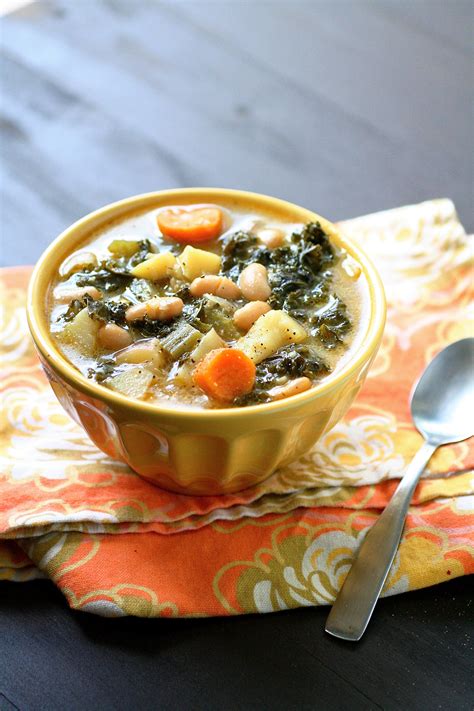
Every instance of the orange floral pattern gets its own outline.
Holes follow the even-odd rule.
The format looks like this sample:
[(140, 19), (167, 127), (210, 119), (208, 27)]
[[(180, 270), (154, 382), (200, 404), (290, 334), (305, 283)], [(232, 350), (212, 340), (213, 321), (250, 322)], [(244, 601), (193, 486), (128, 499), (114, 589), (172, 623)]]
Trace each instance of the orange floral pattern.
[[(343, 222), (342, 228), (370, 249), (386, 283), (389, 311), (385, 338), (361, 395), (343, 420), (322, 438), (312, 451), (259, 486), (232, 495), (208, 497), (183, 496), (160, 490), (96, 449), (78, 425), (61, 408), (47, 384), (28, 335), (23, 304), (30, 268), (5, 269), (0, 274), (1, 390), (0, 445), (0, 578), (20, 581), (46, 575), (56, 582), (73, 607), (102, 615), (179, 616), (261, 612), (332, 602), (364, 535), (390, 497), (401, 474), (422, 440), (411, 424), (408, 403), (412, 383), (435, 354), (450, 342), (472, 334), (472, 276), (469, 243), (450, 200), (439, 200)], [(390, 595), (474, 572), (474, 450), (470, 441), (439, 449), (416, 492), (401, 546), (383, 594)]]

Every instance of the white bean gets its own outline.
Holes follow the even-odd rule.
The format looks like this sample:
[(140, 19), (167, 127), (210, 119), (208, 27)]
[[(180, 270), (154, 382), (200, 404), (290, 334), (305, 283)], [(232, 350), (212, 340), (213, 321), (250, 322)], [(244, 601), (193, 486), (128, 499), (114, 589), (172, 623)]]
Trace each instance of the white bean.
[(312, 387), (312, 381), (306, 377), (301, 377), (290, 381), (284, 385), (272, 388), (269, 392), (270, 397), (274, 400), (280, 400), (306, 391)]
[(204, 275), (193, 280), (189, 288), (191, 295), (196, 297), (201, 296), (207, 293), (219, 296), (223, 298), (232, 299), (237, 299), (240, 295), (240, 288), (229, 278), (217, 275)]
[(59, 268), (59, 274), (63, 277), (67, 277), (85, 267), (96, 266), (98, 262), (97, 257), (93, 252), (84, 251), (73, 254), (67, 257), (62, 263)]
[(70, 288), (63, 289), (58, 286), (54, 291), (53, 295), (55, 300), (59, 303), (69, 303), (74, 300), (82, 300), (86, 294), (95, 300), (101, 298), (102, 294), (98, 289), (92, 286), (84, 286), (86, 287)]
[(267, 271), (263, 265), (258, 263), (252, 263), (241, 272), (239, 280), (239, 285), (243, 296), (250, 301), (266, 301), (272, 293), (268, 282)]
[(98, 339), (101, 346), (107, 349), (116, 350), (129, 346), (132, 341), (132, 337), (128, 331), (114, 323), (107, 323), (100, 328), (98, 334)]
[(152, 320), (169, 320), (181, 314), (184, 305), (182, 300), (178, 297), (153, 297), (152, 299), (129, 307), (125, 314), (126, 321), (129, 322), (142, 319), (146, 316)]
[(259, 317), (272, 309), (266, 302), (260, 301), (253, 301), (248, 303), (234, 313), (233, 320), (236, 327), (247, 332)]
[(128, 347), (121, 350), (115, 354), (116, 363), (123, 363), (138, 364), (146, 362), (150, 362), (157, 369), (163, 368), (165, 361), (165, 356), (161, 347), (158, 339), (153, 338), (149, 339), (144, 339), (137, 341)]
[(279, 247), (283, 244), (285, 236), (284, 232), (282, 230), (275, 228), (264, 228), (257, 231), (256, 234), (260, 242), (270, 249), (273, 249)]

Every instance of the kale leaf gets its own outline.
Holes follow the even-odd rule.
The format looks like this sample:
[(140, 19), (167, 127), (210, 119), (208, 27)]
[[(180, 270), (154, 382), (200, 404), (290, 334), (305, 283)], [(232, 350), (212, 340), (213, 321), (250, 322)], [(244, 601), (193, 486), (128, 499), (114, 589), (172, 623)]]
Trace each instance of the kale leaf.
[(212, 326), (206, 323), (205, 310), (206, 299), (200, 298), (185, 304), (183, 308), (182, 317), (185, 320), (191, 325), (202, 333), (206, 333), (211, 330)]
[(158, 295), (155, 285), (151, 285), (149, 281), (145, 279), (134, 278), (131, 282), (128, 288), (134, 297), (140, 301), (146, 301)]
[(72, 321), (75, 317), (86, 305), (86, 299), (73, 299), (70, 303), (66, 311), (59, 315), (57, 319), (58, 322), (68, 322)]
[(241, 406), (261, 402), (266, 402), (270, 401), (269, 390), (278, 384), (279, 377), (287, 377), (293, 379), (305, 376), (313, 380), (330, 372), (328, 367), (311, 346), (304, 344), (291, 345), (279, 349), (274, 355), (264, 360), (256, 366), (256, 379), (254, 389), (246, 395), (236, 400), (234, 404)]
[(103, 260), (96, 267), (78, 272), (74, 275), (74, 280), (77, 286), (93, 286), (106, 294), (122, 291), (128, 286), (132, 284), (134, 280), (131, 270), (146, 258), (148, 254), (153, 248), (151, 242), (147, 239), (139, 242), (139, 249), (130, 257), (123, 257), (110, 258)]
[[(341, 299), (332, 296), (330, 292), (334, 265), (337, 258), (328, 238), (319, 222), (308, 223), (301, 231), (293, 233), (288, 243), (281, 247), (271, 250), (261, 245), (255, 236), (248, 232), (239, 231), (226, 237), (222, 240), (223, 255), (221, 261), (221, 272), (236, 281), (244, 268), (254, 262), (262, 263), (267, 269), (269, 281), (272, 292), (268, 302), (272, 308), (285, 310), (302, 323), (312, 336), (317, 337), (325, 348), (333, 348), (341, 341), (351, 326), (344, 304)], [(315, 315), (326, 303), (329, 307), (320, 315)]]
[(133, 321), (133, 330), (138, 336), (143, 338), (154, 337), (160, 338), (166, 336), (174, 329), (178, 322), (180, 317), (169, 321), (152, 320), (147, 315), (142, 319)]
[(319, 337), (325, 347), (330, 349), (335, 347), (344, 340), (344, 336), (352, 325), (347, 315), (345, 304), (335, 295), (332, 294), (327, 304), (309, 317), (308, 321), (310, 325), (310, 335)]
[(272, 307), (286, 310), (296, 317), (295, 310), (304, 311), (322, 301), (326, 298), (332, 275), (331, 267), (335, 257), (334, 252), (326, 235), (318, 223), (308, 223), (301, 232), (292, 233), (290, 244), (274, 250), (269, 277), (272, 294), (269, 302)]
[(111, 300), (95, 300), (88, 297), (87, 302), (88, 313), (92, 318), (107, 322), (107, 323), (111, 322), (121, 326), (126, 325), (125, 313), (128, 307), (128, 303)]
[(93, 269), (75, 273), (75, 282), (79, 287), (88, 286), (92, 286), (106, 293), (112, 293), (121, 291), (129, 285), (133, 278), (131, 275), (112, 271), (108, 266), (106, 267), (107, 262), (102, 262), (99, 266)]
[(260, 263), (268, 267), (272, 259), (272, 251), (267, 248), (262, 246), (254, 235), (248, 232), (238, 231), (222, 239), (221, 272), (228, 277), (236, 281), (243, 269), (251, 263), (256, 262)]
[(146, 259), (149, 253), (154, 252), (154, 248), (150, 240), (146, 239), (139, 241), (139, 247), (137, 251), (130, 257), (127, 264), (127, 268), (130, 269), (137, 265)]
[(305, 344), (291, 344), (280, 349), (272, 356), (259, 363), (256, 368), (256, 380), (261, 384), (269, 384), (274, 385), (276, 379), (282, 376), (287, 376), (292, 379), (305, 376), (313, 379), (321, 374), (325, 374), (330, 371), (327, 366), (323, 361), (309, 345)]

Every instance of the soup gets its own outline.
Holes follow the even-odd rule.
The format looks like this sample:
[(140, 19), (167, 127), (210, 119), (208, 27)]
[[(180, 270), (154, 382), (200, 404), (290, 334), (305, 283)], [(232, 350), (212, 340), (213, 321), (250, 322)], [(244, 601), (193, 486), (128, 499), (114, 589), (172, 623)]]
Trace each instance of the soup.
[(368, 298), (366, 281), (357, 262), (333, 244), (318, 221), (306, 224), (285, 222), (269, 214), (244, 212), (231, 205), (202, 205), (190, 204), (149, 210), (109, 224), (89, 236), (87, 243), (64, 260), (49, 294), (50, 328), (63, 354), (82, 374), (127, 397), (163, 405), (198, 408), (236, 407), (276, 401), (308, 390), (343, 365), (360, 343), (365, 330)]

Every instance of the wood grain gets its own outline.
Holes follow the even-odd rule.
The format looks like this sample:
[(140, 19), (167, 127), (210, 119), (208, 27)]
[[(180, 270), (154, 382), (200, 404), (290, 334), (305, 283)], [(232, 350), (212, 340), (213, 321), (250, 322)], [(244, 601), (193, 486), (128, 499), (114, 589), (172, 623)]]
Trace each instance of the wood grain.
[[(175, 2), (148, 0), (57, 0), (38, 2), (0, 20), (1, 263), (33, 263), (51, 239), (74, 220), (105, 203), (143, 191), (177, 186), (210, 185), (251, 189), (302, 203), (335, 220), (433, 197), (452, 197), (468, 230), (474, 227), (472, 208), (472, 2), (465, 0), (362, 0)], [(107, 620), (71, 612), (51, 583), (0, 584), (0, 709), (253, 709), (472, 709), (472, 581), (464, 578), (442, 586), (380, 601), (367, 636), (359, 645), (346, 645), (323, 634), (325, 607), (267, 616), (193, 621)]]
[(3, 249), (2, 263), (34, 262), (50, 240), (73, 220), (109, 201), (143, 191), (174, 186), (218, 185), (262, 191), (300, 202), (335, 220), (433, 197), (452, 196), (468, 229), (473, 227), (471, 196), (473, 177), (469, 148), (472, 143), (469, 38), (466, 27), (472, 14), (470, 2), (370, 2), (339, 0), (332, 2), (184, 2), (174, 3), (115, 0), (73, 2), (39, 2), (3, 19), (1, 39), (2, 219), (4, 235), (15, 235), (15, 249)]

